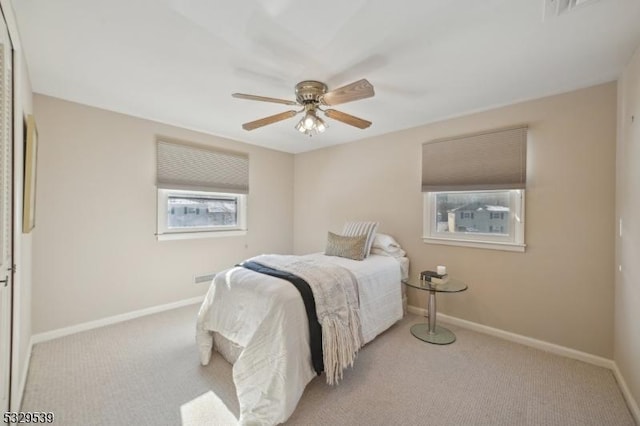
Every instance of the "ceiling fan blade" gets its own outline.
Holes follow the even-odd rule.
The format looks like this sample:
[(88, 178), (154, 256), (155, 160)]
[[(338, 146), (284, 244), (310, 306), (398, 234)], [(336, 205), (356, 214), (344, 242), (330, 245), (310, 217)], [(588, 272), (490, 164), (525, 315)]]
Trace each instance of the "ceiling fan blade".
[(371, 97), (375, 95), (373, 86), (365, 79), (360, 80), (345, 86), (329, 91), (322, 96), (321, 100), (322, 104), (331, 106)]
[(276, 98), (266, 97), (254, 95), (238, 93), (233, 93), (232, 96), (236, 98), (266, 102), (278, 103), (288, 105), (298, 105), (298, 103), (294, 101), (280, 99)]
[(251, 130), (281, 121), (292, 117), (296, 115), (298, 111), (292, 110), (266, 117), (261, 119), (246, 123), (242, 125), (243, 129), (250, 131)]
[(361, 129), (365, 129), (369, 127), (372, 123), (372, 122), (335, 110), (331, 109), (325, 110), (325, 115), (330, 118), (340, 121), (347, 124)]

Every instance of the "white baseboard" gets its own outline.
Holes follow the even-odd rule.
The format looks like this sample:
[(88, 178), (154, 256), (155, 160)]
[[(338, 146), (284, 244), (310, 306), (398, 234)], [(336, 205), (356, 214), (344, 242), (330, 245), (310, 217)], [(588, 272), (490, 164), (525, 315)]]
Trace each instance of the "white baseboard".
[(143, 309), (84, 323), (36, 334), (32, 336), (31, 343), (35, 344), (61, 337), (121, 322), (140, 317), (194, 304), (201, 303), (204, 299), (204, 295), (175, 302)]
[[(438, 313), (437, 320), (482, 333), (490, 335), (538, 349), (548, 352), (607, 368), (613, 369), (613, 360), (608, 359), (569, 348), (555, 344), (484, 325), (454, 317), (444, 314)], [(409, 306), (407, 311), (421, 315), (426, 315), (427, 310), (413, 306)]]
[[(486, 334), (562, 356), (578, 360), (609, 369), (612, 371), (626, 402), (629, 409), (636, 423), (640, 426), (640, 411), (636, 402), (631, 394), (621, 373), (615, 361), (562, 346), (491, 327), (444, 314), (438, 313), (437, 320), (458, 326), (467, 329)], [(427, 314), (428, 310), (410, 305), (407, 308), (408, 312), (423, 316)]]
[(27, 378), (30, 365), (30, 361), (32, 352), (32, 348), (34, 343), (32, 336), (29, 341), (29, 344), (27, 349), (27, 353), (25, 357), (23, 370), (20, 375), (20, 379), (18, 393), (19, 400), (18, 405), (20, 411), (22, 407), (22, 401), (23, 401)]
[(640, 425), (640, 409), (637, 403), (631, 394), (629, 389), (616, 363), (614, 361), (613, 373), (624, 397), (627, 403), (627, 405), (636, 423), (636, 424)]

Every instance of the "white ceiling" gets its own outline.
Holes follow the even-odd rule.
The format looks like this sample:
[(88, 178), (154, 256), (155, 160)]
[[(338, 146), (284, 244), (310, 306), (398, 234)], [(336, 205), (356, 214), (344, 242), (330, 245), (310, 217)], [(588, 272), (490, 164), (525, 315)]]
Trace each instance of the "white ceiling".
[[(40, 93), (293, 153), (297, 153), (403, 129), (470, 112), (570, 90), (616, 79), (640, 41), (640, 0), (601, 0), (543, 22), (543, 0), (321, 0), (219, 0), (14, 0), (14, 4), (34, 91)], [(310, 138), (294, 130), (297, 117), (247, 133), (240, 124), (288, 110), (289, 106), (231, 98), (231, 93), (240, 92), (294, 100), (294, 84), (307, 78), (323, 81), (332, 89), (365, 77), (375, 86), (376, 97), (337, 106), (339, 110), (374, 122), (364, 131), (329, 119), (327, 132)]]

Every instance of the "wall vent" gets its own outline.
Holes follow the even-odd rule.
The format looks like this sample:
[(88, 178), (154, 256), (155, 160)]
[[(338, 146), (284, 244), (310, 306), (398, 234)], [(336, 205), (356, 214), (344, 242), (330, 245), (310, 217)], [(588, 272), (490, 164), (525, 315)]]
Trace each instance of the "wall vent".
[(211, 283), (214, 278), (217, 274), (214, 272), (203, 275), (200, 275), (194, 276), (193, 282), (196, 284), (203, 283)]

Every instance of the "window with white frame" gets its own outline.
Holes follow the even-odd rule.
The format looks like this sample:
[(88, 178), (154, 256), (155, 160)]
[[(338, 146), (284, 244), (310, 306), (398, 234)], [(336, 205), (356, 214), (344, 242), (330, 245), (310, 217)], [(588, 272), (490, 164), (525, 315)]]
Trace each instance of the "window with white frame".
[(157, 235), (159, 240), (246, 235), (247, 225), (248, 159), (246, 154), (230, 152), (207, 147), (162, 139), (157, 141)]
[[(241, 235), (246, 232), (246, 196), (242, 194), (218, 193), (214, 192), (158, 189), (158, 235), (215, 232), (218, 234), (208, 234), (203, 236)], [(193, 234), (187, 235), (193, 237)]]
[(514, 250), (524, 246), (524, 190), (495, 190), (493, 191), (465, 191), (433, 192), (425, 193), (425, 226), (424, 241), (430, 243), (435, 243), (480, 246), (484, 243), (493, 244), (495, 248), (509, 249), (512, 245)]
[(423, 239), (425, 243), (456, 245), (516, 251), (524, 251), (524, 216), (526, 177), (526, 151), (527, 127), (519, 127), (429, 142), (423, 145), (423, 167), (422, 185), (424, 196), (424, 228)]

